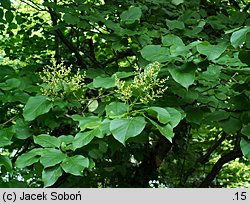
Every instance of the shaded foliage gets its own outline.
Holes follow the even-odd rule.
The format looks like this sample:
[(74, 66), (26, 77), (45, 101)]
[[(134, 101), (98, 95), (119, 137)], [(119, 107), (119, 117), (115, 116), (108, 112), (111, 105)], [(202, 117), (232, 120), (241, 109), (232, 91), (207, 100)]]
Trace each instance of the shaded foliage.
[[(62, 0), (22, 0), (13, 2), (7, 0), (0, 3), (0, 45), (4, 52), (0, 53), (0, 133), (2, 186), (17, 187), (148, 187), (150, 180), (158, 180), (170, 187), (211, 187), (228, 186), (227, 179), (221, 172), (222, 167), (239, 157), (242, 165), (246, 168), (250, 157), (250, 138), (249, 77), (250, 69), (249, 65), (250, 39), (249, 3), (242, 1), (221, 1), (189, 0), (185, 1), (167, 0), (114, 1), (104, 0)], [(231, 182), (238, 182), (236, 178)], [(226, 166), (226, 172), (230, 172)]]

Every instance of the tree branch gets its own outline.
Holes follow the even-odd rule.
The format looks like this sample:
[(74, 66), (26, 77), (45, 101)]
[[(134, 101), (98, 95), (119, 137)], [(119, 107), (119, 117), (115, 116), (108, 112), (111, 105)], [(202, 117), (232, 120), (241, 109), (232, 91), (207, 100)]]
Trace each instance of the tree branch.
[[(69, 50), (71, 50), (75, 55), (80, 66), (85, 67), (85, 64), (82, 57), (79, 52), (77, 48), (75, 47), (74, 46), (64, 35), (60, 29), (56, 29), (55, 32), (56, 34)], [(49, 7), (48, 8), (49, 12), (54, 26), (55, 24), (56, 26), (58, 19), (58, 17), (56, 13)], [(48, 0), (45, 0), (45, 2), (48, 2)]]
[[(217, 148), (225, 139), (226, 138), (226, 134), (224, 133), (222, 133), (222, 136), (207, 150), (207, 153), (198, 158), (195, 164), (204, 164), (208, 162), (211, 155)], [(185, 174), (183, 177), (183, 182), (185, 183), (189, 177), (190, 176), (191, 176), (194, 171), (195, 171), (197, 167), (196, 166), (192, 166)]]
[(206, 154), (201, 156), (198, 160), (198, 161), (200, 164), (204, 164), (209, 161), (209, 158), (211, 155), (217, 148), (225, 139), (226, 137), (226, 133), (223, 132), (222, 135), (219, 140), (216, 141), (208, 150)]
[[(30, 0), (29, 1), (29, 2), (28, 2), (24, 0), (19, 0), (22, 2), (28, 5), (36, 10), (41, 11), (46, 11), (46, 10), (41, 8), (38, 4)], [(30, 1), (32, 3), (29, 3)]]
[(118, 53), (116, 56), (101, 63), (101, 66), (104, 67), (111, 63), (116, 61), (125, 57), (132, 56), (136, 55), (135, 54), (132, 49), (128, 49), (128, 50)]
[(235, 160), (235, 159), (243, 156), (242, 152), (240, 149), (240, 138), (242, 137), (238, 133), (236, 139), (234, 149), (221, 157), (215, 164), (210, 172), (201, 183), (199, 186), (201, 188), (205, 188), (209, 187), (209, 186), (216, 177), (218, 173), (219, 173), (223, 166), (225, 164), (231, 161)]

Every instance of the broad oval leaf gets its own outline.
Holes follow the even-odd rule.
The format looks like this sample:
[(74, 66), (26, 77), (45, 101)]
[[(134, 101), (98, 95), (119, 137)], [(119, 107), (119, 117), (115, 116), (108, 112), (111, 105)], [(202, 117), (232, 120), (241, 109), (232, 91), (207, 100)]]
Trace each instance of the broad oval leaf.
[(60, 147), (60, 140), (56, 137), (44, 134), (42, 134), (40, 135), (32, 137), (34, 138), (34, 142), (39, 145), (43, 147)]
[(46, 96), (39, 95), (39, 96), (30, 97), (27, 102), (24, 108), (23, 113), (24, 119), (27, 121), (31, 121), (35, 119), (37, 117), (48, 112), (53, 106), (52, 102), (48, 100)]
[(250, 32), (250, 27), (248, 27), (250, 26), (246, 27), (234, 32), (233, 33), (230, 39), (231, 43), (234, 48), (236, 48), (240, 46), (245, 42), (247, 33)]
[(19, 139), (26, 139), (30, 137), (31, 135), (32, 137), (32, 134), (27, 122), (26, 122), (22, 119), (18, 119), (17, 118), (16, 123), (13, 127), (15, 132), (15, 137)]
[(115, 139), (125, 145), (126, 140), (132, 137), (134, 137), (138, 135), (142, 132), (145, 127), (146, 123), (144, 118), (142, 117), (134, 117), (136, 118), (131, 118), (115, 119), (111, 121), (110, 126), (110, 130)]
[(29, 166), (39, 161), (41, 152), (44, 150), (40, 148), (35, 148), (37, 149), (34, 149), (26, 153), (25, 153), (18, 157), (15, 164), (16, 164), (16, 167), (21, 168), (21, 169), (25, 167)]
[(17, 88), (20, 86), (21, 82), (19, 79), (15, 78), (10, 78), (12, 79), (7, 79), (4, 83), (0, 83), (0, 89), (5, 90), (3, 91), (8, 91), (12, 89)]
[(241, 125), (242, 125), (240, 120), (238, 119), (233, 117), (229, 117), (228, 119), (220, 121), (219, 123), (220, 125), (226, 133), (230, 134), (234, 134), (235, 133), (241, 129)]
[(7, 128), (5, 128), (0, 130), (0, 147), (2, 147), (12, 144), (12, 138), (14, 134), (13, 128), (11, 127)]
[(108, 89), (116, 86), (115, 83), (115, 78), (111, 77), (103, 77), (99, 76), (95, 78), (94, 77), (93, 83), (93, 87), (96, 88), (103, 88)]
[(67, 173), (69, 173), (76, 176), (81, 176), (83, 173), (83, 169), (89, 167), (89, 159), (81, 155), (76, 155), (72, 157), (68, 157), (62, 162), (61, 166), (63, 170)]
[(129, 109), (129, 106), (127, 104), (120, 102), (113, 102), (111, 103), (105, 107), (106, 114), (107, 114), (109, 118), (119, 118), (123, 116), (124, 114), (128, 113)]
[(187, 89), (188, 89), (189, 86), (192, 85), (195, 79), (195, 72), (197, 68), (196, 64), (192, 63), (193, 62), (189, 62), (180, 67), (169, 67), (169, 71), (174, 80), (181, 85)]
[(226, 50), (227, 46), (227, 44), (225, 43), (221, 43), (217, 45), (211, 45), (208, 43), (201, 43), (197, 45), (197, 51), (201, 54), (206, 55), (208, 58), (208, 60), (214, 60), (221, 56), (222, 53)]
[(180, 46), (185, 46), (185, 45), (180, 37), (177, 36), (172, 34), (168, 34), (168, 35), (163, 36), (161, 40), (163, 45), (166, 46), (173, 46), (171, 45)]
[(161, 62), (167, 62), (169, 60), (169, 56), (170, 54), (169, 49), (160, 45), (148, 45), (144, 47), (143, 48), (140, 52), (143, 58), (147, 60), (152, 62), (156, 61)]
[(245, 134), (250, 140), (250, 123), (248, 124), (242, 128), (241, 132), (244, 136)]
[(99, 129), (95, 129), (90, 131), (77, 133), (72, 143), (73, 147), (74, 150), (78, 148), (80, 148), (88, 144), (92, 141), (95, 136), (101, 134), (101, 131)]
[(13, 168), (12, 163), (9, 157), (5, 155), (0, 155), (0, 167), (1, 165), (5, 166), (6, 170), (10, 173), (12, 174), (13, 172)]
[(249, 161), (250, 159), (250, 139), (247, 139), (241, 138), (240, 146), (243, 154), (246, 158), (248, 158)]
[(122, 13), (120, 17), (121, 17), (121, 21), (125, 22), (125, 24), (133, 24), (134, 22), (138, 20), (139, 21), (141, 17), (142, 13), (141, 9), (138, 7), (132, 7), (127, 10), (123, 12)]
[(170, 30), (177, 29), (182, 29), (180, 30), (185, 29), (185, 25), (183, 21), (175, 20), (168, 20), (167, 18), (166, 23)]
[(166, 109), (159, 107), (151, 107), (147, 109), (147, 113), (148, 112), (152, 114), (153, 111), (153, 114), (156, 113), (157, 118), (160, 123), (165, 124), (169, 122), (170, 121), (170, 117), (171, 117), (169, 113)]
[(173, 128), (177, 126), (184, 116), (182, 116), (181, 112), (175, 108), (171, 107), (166, 107), (165, 109), (169, 112), (170, 116), (170, 122), (169, 122), (172, 127)]
[(74, 115), (70, 117), (75, 121), (78, 121), (79, 122), (79, 126), (82, 132), (83, 131), (86, 129), (94, 129), (100, 126), (101, 124), (101, 118), (100, 118), (96, 116), (83, 117), (79, 115)]
[(162, 126), (157, 123), (149, 118), (147, 119), (159, 130), (161, 134), (167, 138), (170, 142), (172, 142), (172, 138), (174, 137), (173, 127), (169, 124), (168, 124), (164, 126)]
[(63, 172), (61, 167), (59, 166), (61, 165), (56, 165), (56, 166), (48, 168), (45, 168), (42, 173), (42, 179), (44, 183), (44, 187), (47, 187), (53, 185), (58, 179), (62, 174)]
[(74, 138), (72, 135), (62, 135), (59, 137), (58, 138), (61, 143), (69, 144), (73, 142)]
[(57, 149), (50, 148), (46, 148), (42, 151), (40, 161), (42, 165), (46, 168), (48, 167), (55, 166), (55, 165), (60, 163), (66, 158), (66, 154), (65, 154), (59, 150)]

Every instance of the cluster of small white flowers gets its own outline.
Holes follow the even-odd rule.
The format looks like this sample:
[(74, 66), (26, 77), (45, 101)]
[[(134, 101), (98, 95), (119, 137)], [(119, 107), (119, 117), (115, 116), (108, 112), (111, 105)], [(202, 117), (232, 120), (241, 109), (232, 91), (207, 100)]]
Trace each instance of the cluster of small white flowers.
[(151, 101), (155, 101), (157, 97), (158, 98), (162, 97), (167, 88), (164, 83), (168, 80), (168, 78), (162, 79), (157, 78), (160, 70), (160, 63), (156, 62), (149, 64), (143, 71), (141, 68), (137, 68), (135, 72), (135, 76), (132, 82), (133, 83), (126, 83), (126, 82), (119, 79), (116, 79), (116, 84), (117, 88), (116, 92), (120, 94), (119, 99), (127, 103), (131, 103), (138, 99), (140, 104), (141, 103), (143, 104), (147, 104)]
[(78, 70), (76, 74), (71, 76), (72, 65), (68, 67), (63, 64), (64, 63), (59, 63), (57, 64), (55, 59), (53, 59), (52, 61), (51, 59), (52, 66), (48, 65), (43, 68), (43, 72), (39, 73), (41, 80), (42, 78), (43, 83), (40, 85), (41, 87), (42, 94), (48, 96), (50, 100), (54, 100), (57, 98), (65, 98), (67, 95), (72, 94), (76, 96), (76, 92), (80, 90), (84, 90), (86, 86), (84, 82), (85, 77), (85, 73), (84, 75), (80, 74), (80, 70)]

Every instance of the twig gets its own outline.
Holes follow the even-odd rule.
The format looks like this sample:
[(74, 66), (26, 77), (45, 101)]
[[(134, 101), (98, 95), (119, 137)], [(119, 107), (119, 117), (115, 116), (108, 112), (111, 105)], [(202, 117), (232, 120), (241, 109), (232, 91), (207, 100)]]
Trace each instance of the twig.
[(16, 117), (20, 114), (18, 114), (14, 116), (8, 120), (1, 124), (0, 125), (1, 126), (3, 126), (16, 119)]
[(132, 49), (128, 49), (128, 50), (118, 53), (116, 56), (101, 63), (102, 66), (104, 67), (113, 62), (128, 56), (134, 56), (135, 54)]
[(19, 0), (22, 2), (28, 5), (36, 10), (41, 11), (48, 11), (44, 9), (43, 9), (40, 7), (34, 2), (30, 0), (28, 0), (32, 3), (27, 2), (24, 0)]

